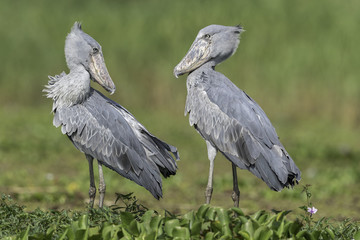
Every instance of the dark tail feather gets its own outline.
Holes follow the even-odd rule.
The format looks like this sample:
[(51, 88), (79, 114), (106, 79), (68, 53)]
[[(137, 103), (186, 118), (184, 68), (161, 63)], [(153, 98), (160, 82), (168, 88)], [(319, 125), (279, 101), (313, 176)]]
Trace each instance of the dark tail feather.
[(177, 170), (177, 166), (176, 162), (170, 153), (170, 152), (174, 155), (176, 160), (179, 160), (179, 154), (176, 147), (173, 146), (168, 144), (153, 136), (152, 137), (153, 141), (156, 143), (159, 148), (160, 151), (165, 158), (166, 160), (164, 166), (166, 167), (158, 166), (160, 170), (160, 171), (164, 177), (168, 177), (172, 175), (175, 175)]
[[(143, 131), (143, 136), (140, 140), (144, 147), (146, 148), (149, 155), (148, 157), (156, 164), (159, 170), (164, 177), (168, 177), (176, 174), (177, 167), (176, 160), (179, 160), (179, 154), (177, 148), (164, 142), (147, 132)], [(173, 153), (174, 157), (170, 154)]]
[[(137, 153), (133, 150), (129, 149), (126, 155), (121, 156), (120, 158), (116, 157), (109, 159), (102, 160), (101, 163), (105, 166), (121, 175), (126, 178), (133, 181), (146, 189), (158, 200), (162, 195), (162, 180), (160, 175), (159, 170), (155, 164), (150, 161), (144, 162), (143, 169), (136, 173), (132, 168), (128, 168), (124, 169), (120, 168), (116, 162), (120, 161), (124, 162), (125, 161), (133, 161), (136, 157), (138, 160), (136, 161), (142, 161)], [(92, 155), (94, 158), (101, 159), (97, 154), (98, 153), (93, 152)]]
[(126, 173), (126, 172), (122, 170), (107, 164), (107, 163), (103, 162), (104, 165), (109, 168), (113, 170), (122, 176), (130, 180), (134, 181), (134, 182), (148, 190), (155, 198), (159, 200), (162, 196), (162, 183), (161, 178), (157, 173), (158, 177), (157, 177), (155, 172), (155, 175), (150, 168), (144, 168), (142, 172), (141, 172), (138, 177), (134, 172), (130, 171)]
[[(300, 172), (291, 159), (290, 159), (290, 168), (286, 165), (287, 171), (287, 177), (285, 182), (281, 182), (277, 172), (273, 170), (266, 158), (261, 154), (259, 156), (255, 163), (248, 166), (245, 165), (243, 161), (236, 157), (232, 155), (222, 152), (225, 157), (232, 162), (238, 167), (242, 169), (247, 169), (256, 176), (264, 181), (268, 186), (270, 188), (275, 191), (281, 191), (285, 187), (294, 186), (300, 179)], [(281, 160), (283, 159), (278, 159)]]

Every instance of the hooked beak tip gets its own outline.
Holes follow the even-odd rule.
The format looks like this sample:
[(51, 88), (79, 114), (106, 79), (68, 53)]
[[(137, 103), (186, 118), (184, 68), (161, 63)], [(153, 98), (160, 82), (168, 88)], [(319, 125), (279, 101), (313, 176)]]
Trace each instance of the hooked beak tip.
[(113, 95), (114, 94), (116, 89), (114, 88), (109, 91), (110, 95)]
[(174, 69), (173, 73), (176, 78), (180, 78), (178, 77), (184, 74), (181, 70), (180, 71), (177, 65)]
[(180, 77), (179, 76), (178, 71), (177, 73), (176, 69), (174, 69), (173, 73), (176, 78)]
[(114, 85), (111, 79), (111, 83), (112, 83), (109, 87), (109, 85), (105, 87), (104, 88), (111, 94), (109, 95), (113, 95), (115, 93), (116, 89), (115, 83)]
[(174, 76), (177, 78), (180, 78), (178, 77), (184, 74), (182, 73), (177, 72), (173, 74), (175, 75)]

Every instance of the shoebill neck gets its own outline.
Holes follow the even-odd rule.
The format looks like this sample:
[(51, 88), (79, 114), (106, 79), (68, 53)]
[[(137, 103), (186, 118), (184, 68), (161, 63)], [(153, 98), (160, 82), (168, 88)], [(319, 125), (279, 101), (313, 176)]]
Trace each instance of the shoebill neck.
[(215, 71), (215, 67), (217, 64), (216, 62), (212, 60), (213, 61), (209, 61), (205, 63), (196, 69), (191, 72), (190, 73), (189, 75), (193, 73), (197, 73), (205, 70), (207, 71), (210, 70)]
[(52, 93), (57, 97), (53, 98), (56, 108), (61, 107), (69, 107), (77, 104), (81, 104), (83, 102), (87, 99), (89, 95), (91, 90), (90, 83), (90, 75), (88, 71), (81, 64), (70, 69), (70, 73), (65, 76), (58, 81), (54, 86)]

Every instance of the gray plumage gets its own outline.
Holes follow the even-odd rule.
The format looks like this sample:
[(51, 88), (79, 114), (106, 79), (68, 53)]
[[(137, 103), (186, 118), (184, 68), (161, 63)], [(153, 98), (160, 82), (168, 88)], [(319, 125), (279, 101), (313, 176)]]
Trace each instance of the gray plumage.
[[(239, 37), (243, 29), (239, 26), (232, 27), (216, 25), (210, 25), (200, 31), (187, 54), (175, 68), (174, 73), (176, 77), (189, 72), (187, 80), (187, 89), (188, 93), (186, 101), (185, 114), (189, 114), (189, 121), (207, 142), (210, 163), (214, 160), (217, 150), (233, 163), (234, 185), (233, 197), (235, 205), (239, 194), (235, 183), (237, 179), (235, 166), (248, 170), (261, 179), (273, 190), (279, 191), (285, 187), (292, 186), (300, 179), (300, 172), (294, 162), (280, 142), (275, 130), (267, 116), (257, 103), (222, 74), (214, 70), (215, 66), (234, 54), (239, 44)], [(212, 186), (210, 175), (206, 194), (207, 202), (210, 202)], [(209, 173), (212, 175), (212, 168)]]
[[(44, 91), (48, 93), (46, 97), (54, 99), (53, 108), (54, 116), (53, 123), (55, 127), (61, 127), (62, 133), (67, 135), (77, 149), (84, 153), (89, 161), (90, 173), (90, 204), (93, 205), (96, 190), (94, 185), (92, 169), (92, 162), (93, 158), (97, 159), (99, 164), (99, 173), (103, 173), (100, 165), (104, 165), (147, 189), (158, 200), (162, 195), (162, 182), (160, 173), (165, 177), (175, 174), (177, 168), (175, 160), (171, 153), (178, 159), (178, 153), (176, 148), (162, 141), (154, 136), (142, 125), (136, 120), (132, 114), (123, 107), (90, 87), (90, 79), (96, 81), (112, 94), (116, 89), (108, 73), (103, 59), (101, 47), (94, 39), (82, 31), (80, 24), (75, 23), (66, 40), (65, 49), (66, 60), (70, 71), (69, 75), (64, 73), (54, 77), (49, 76), (50, 80)], [(105, 190), (105, 183), (100, 175), (100, 202), (98, 206), (102, 207)]]

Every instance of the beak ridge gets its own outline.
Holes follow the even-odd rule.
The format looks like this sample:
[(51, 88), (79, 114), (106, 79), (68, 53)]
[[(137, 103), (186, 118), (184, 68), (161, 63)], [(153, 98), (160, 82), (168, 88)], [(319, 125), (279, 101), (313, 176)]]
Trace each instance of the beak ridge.
[(209, 60), (210, 56), (210, 46), (209, 42), (203, 39), (196, 39), (185, 56), (180, 62), (174, 69), (174, 74), (177, 79), (179, 76), (192, 71), (199, 67), (204, 63)]
[(98, 54), (91, 56), (90, 71), (93, 79), (98, 83), (106, 90), (111, 94), (115, 93), (116, 88), (110, 76), (106, 67), (104, 59), (102, 53), (98, 53)]

